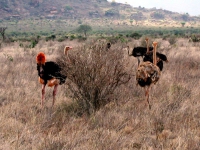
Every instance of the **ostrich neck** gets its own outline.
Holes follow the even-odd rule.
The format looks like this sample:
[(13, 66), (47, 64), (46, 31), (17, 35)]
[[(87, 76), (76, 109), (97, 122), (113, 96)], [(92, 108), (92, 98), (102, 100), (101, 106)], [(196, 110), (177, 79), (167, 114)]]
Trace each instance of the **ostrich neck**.
[(149, 53), (149, 44), (148, 40), (146, 41), (147, 45), (147, 53)]
[(154, 46), (153, 53), (153, 64), (156, 65), (157, 65), (156, 56), (156, 47), (158, 46)]

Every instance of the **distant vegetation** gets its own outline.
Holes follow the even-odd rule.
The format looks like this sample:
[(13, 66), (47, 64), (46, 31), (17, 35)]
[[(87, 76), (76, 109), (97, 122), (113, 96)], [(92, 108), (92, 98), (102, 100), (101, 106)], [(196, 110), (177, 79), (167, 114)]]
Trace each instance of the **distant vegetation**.
[[(199, 41), (194, 37), (197, 37), (193, 35), (199, 35), (200, 33), (200, 29), (196, 28), (157, 28), (133, 27), (133, 29), (126, 29), (128, 30), (122, 29), (108, 29), (106, 28), (102, 30), (98, 30), (95, 28), (93, 28), (89, 25), (81, 25), (75, 29), (68, 32), (66, 31), (61, 32), (57, 31), (30, 32), (10, 31), (9, 32), (9, 27), (5, 32), (5, 36), (7, 40), (8, 41), (12, 42), (13, 41), (32, 41), (33, 37), (41, 36), (40, 37), (41, 39), (45, 39), (46, 41), (53, 40), (60, 41), (60, 42), (65, 40), (68, 39), (72, 40), (77, 39), (83, 39), (81, 33), (83, 33), (83, 35), (86, 39), (89, 36), (105, 38), (109, 38), (110, 37), (118, 39), (120, 33), (120, 38), (125, 37), (133, 38), (134, 39), (138, 39), (143, 36), (150, 36), (155, 38), (159, 38), (176, 37), (182, 37), (184, 38), (193, 37), (194, 41)], [(3, 39), (1, 35), (0, 40), (4, 40)]]
[(164, 19), (165, 18), (164, 14), (163, 14), (159, 12), (155, 12), (151, 14), (151, 17), (157, 19)]

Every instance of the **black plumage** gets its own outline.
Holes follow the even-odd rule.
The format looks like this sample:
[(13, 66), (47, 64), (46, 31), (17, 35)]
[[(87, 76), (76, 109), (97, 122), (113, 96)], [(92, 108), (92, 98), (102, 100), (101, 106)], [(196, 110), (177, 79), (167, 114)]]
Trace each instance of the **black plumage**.
[(143, 78), (139, 78), (138, 77), (137, 82), (141, 87), (150, 86), (152, 82), (151, 77), (147, 77), (146, 80), (142, 79)]
[[(139, 56), (143, 57), (146, 53), (147, 52), (147, 48), (145, 47), (135, 47), (135, 49), (134, 47), (131, 55), (135, 57), (141, 57)], [(153, 49), (153, 47), (149, 47), (149, 50), (152, 51)]]
[[(163, 69), (163, 61), (168, 62), (166, 55), (162, 54), (163, 53), (156, 52), (157, 64), (157, 65), (159, 68), (161, 72)], [(144, 62), (149, 61), (153, 63), (153, 52), (152, 51), (150, 52), (145, 54), (143, 60)]]
[[(128, 54), (129, 56), (133, 56), (137, 58), (138, 60), (138, 67), (140, 63), (140, 58), (138, 57), (142, 57), (142, 59), (147, 52), (147, 48), (145, 47), (137, 47), (133, 48), (131, 55), (129, 52), (129, 46), (127, 47), (128, 49)], [(153, 49), (153, 47), (149, 47), (149, 51), (152, 51)]]
[(40, 64), (42, 65), (37, 64), (37, 68), (39, 77), (44, 80), (44, 84), (47, 84), (47, 81), (53, 79), (53, 78), (58, 79), (59, 79), (60, 83), (59, 83), (60, 85), (64, 83), (65, 83), (66, 77), (68, 76), (63, 75), (61, 72), (62, 69), (61, 68), (58, 64), (52, 61), (48, 61), (50, 62), (45, 62), (45, 64)]

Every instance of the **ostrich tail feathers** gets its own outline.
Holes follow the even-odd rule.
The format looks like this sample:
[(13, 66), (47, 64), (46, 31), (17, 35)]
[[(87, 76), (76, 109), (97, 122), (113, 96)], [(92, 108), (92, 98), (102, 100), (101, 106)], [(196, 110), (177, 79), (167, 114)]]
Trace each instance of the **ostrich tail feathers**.
[(44, 53), (41, 52), (37, 54), (39, 55), (36, 56), (36, 62), (39, 64), (45, 64), (46, 60), (46, 57)]

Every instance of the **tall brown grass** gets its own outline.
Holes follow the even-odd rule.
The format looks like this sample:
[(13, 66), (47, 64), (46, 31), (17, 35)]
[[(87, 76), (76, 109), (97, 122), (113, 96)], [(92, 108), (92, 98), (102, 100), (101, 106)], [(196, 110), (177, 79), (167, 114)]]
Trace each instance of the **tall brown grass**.
[[(51, 110), (52, 94), (52, 89), (48, 87), (46, 93), (45, 108), (40, 110), (41, 86), (38, 81), (35, 58), (36, 54), (40, 51), (44, 51), (47, 56), (47, 60), (56, 60), (61, 57), (60, 53), (62, 53), (65, 45), (71, 45), (75, 48), (69, 52), (72, 62), (76, 58), (85, 62), (89, 61), (89, 52), (82, 52), (84, 43), (81, 44), (73, 41), (65, 41), (60, 43), (40, 41), (36, 47), (32, 49), (22, 49), (17, 42), (6, 45), (2, 43), (0, 51), (0, 80), (0, 127), (1, 131), (0, 136), (0, 149), (19, 149), (52, 150), (59, 149), (68, 150), (72, 149), (77, 150), (84, 150), (143, 149), (174, 149), (181, 150), (185, 149), (196, 150), (200, 148), (200, 110), (199, 98), (200, 70), (200, 62), (198, 56), (200, 51), (198, 43), (190, 43), (184, 39), (179, 39), (173, 46), (160, 39), (154, 39), (158, 41), (163, 53), (167, 54), (169, 60), (169, 64), (164, 64), (164, 68), (160, 80), (156, 85), (152, 87), (152, 93), (150, 99), (152, 106), (151, 110), (145, 105), (143, 89), (136, 85), (135, 77), (136, 59), (132, 57), (127, 57), (127, 52), (123, 50), (121, 43), (116, 43), (110, 53), (108, 51), (108, 56), (112, 59), (112, 54), (119, 58), (119, 62), (124, 65), (123, 70), (127, 72), (131, 77), (129, 82), (118, 87), (109, 101), (89, 116), (84, 114), (77, 115), (77, 109), (81, 109), (74, 103), (73, 92), (69, 88), (73, 81), (69, 74), (65, 85), (59, 87), (56, 102), (56, 107)], [(134, 41), (128, 45), (134, 45)], [(94, 61), (94, 57), (90, 57)]]

